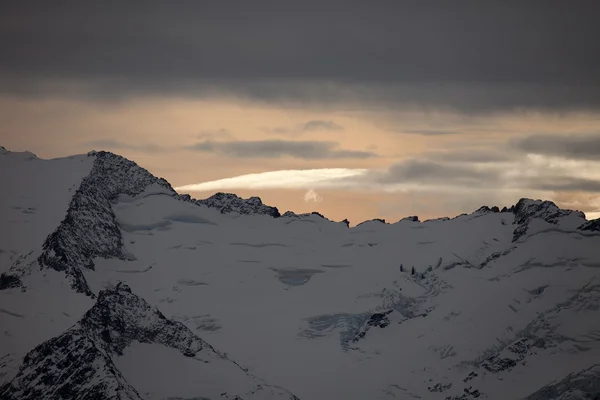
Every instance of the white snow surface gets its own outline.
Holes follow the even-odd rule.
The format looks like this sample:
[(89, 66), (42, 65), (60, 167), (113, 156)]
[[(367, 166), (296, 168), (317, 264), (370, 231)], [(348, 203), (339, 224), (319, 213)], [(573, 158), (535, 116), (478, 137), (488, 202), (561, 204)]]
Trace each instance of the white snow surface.
[(5, 272), (19, 255), (26, 253), (42, 243), (46, 237), (58, 226), (64, 217), (71, 198), (79, 186), (83, 178), (89, 174), (93, 163), (93, 158), (81, 155), (49, 160), (39, 159), (31, 152), (16, 152), (2, 151), (0, 155), (0, 227), (0, 273)]
[[(576, 229), (587, 220), (578, 214), (568, 214), (551, 223), (533, 216), (524, 235), (513, 242), (515, 213), (477, 212), (446, 220), (387, 224), (374, 221), (352, 228), (311, 214), (298, 218), (275, 218), (265, 215), (223, 214), (218, 210), (179, 200), (156, 184), (137, 196), (121, 196), (111, 205), (131, 259), (95, 258), (95, 270), (81, 269), (94, 294), (123, 280), (135, 293), (172, 320), (180, 322), (211, 345), (266, 382), (283, 387), (301, 399), (474, 399), (515, 399), (527, 397), (547, 385), (593, 366), (600, 358), (600, 234)], [(1, 272), (9, 269), (9, 260), (40, 247), (46, 236), (60, 223), (77, 184), (90, 170), (93, 159), (80, 156), (47, 161), (13, 153), (0, 154), (2, 187), (0, 219), (3, 226), (0, 248), (14, 255), (0, 254)], [(26, 279), (27, 289), (13, 288), (0, 291), (0, 386), (14, 377), (22, 357), (35, 346), (58, 335), (77, 322), (94, 303), (94, 299), (72, 290), (61, 271), (34, 271)], [(194, 379), (202, 376), (201, 382), (223, 381), (230, 370), (181, 356), (176, 350), (155, 344), (133, 343), (114, 363), (143, 399), (219, 399), (218, 387), (207, 386), (199, 391)], [(240, 382), (231, 380), (232, 391)], [(35, 214), (22, 213), (33, 207)]]

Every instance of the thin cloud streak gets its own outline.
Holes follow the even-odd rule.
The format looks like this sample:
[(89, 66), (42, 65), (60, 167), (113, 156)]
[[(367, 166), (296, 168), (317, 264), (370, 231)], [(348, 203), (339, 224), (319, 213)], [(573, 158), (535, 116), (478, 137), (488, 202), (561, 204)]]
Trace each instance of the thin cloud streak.
[(368, 170), (364, 169), (328, 168), (326, 169), (288, 170), (271, 171), (260, 173), (249, 174), (207, 182), (196, 184), (186, 185), (175, 188), (178, 191), (205, 191), (229, 189), (296, 189), (301, 188), (305, 189), (316, 188), (341, 188), (357, 184), (348, 179), (366, 175)]

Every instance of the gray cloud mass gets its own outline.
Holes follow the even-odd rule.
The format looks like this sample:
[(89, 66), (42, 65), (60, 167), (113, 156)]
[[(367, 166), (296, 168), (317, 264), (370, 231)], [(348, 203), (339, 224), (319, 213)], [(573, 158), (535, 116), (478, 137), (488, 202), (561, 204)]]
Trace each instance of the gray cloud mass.
[(375, 153), (371, 152), (336, 149), (338, 145), (336, 142), (318, 141), (299, 141), (277, 140), (235, 141), (218, 142), (216, 141), (207, 140), (188, 147), (189, 150), (204, 152), (221, 154), (227, 156), (239, 158), (279, 158), (285, 156), (308, 160), (325, 159), (363, 159), (377, 157)]
[(268, 128), (264, 129), (264, 131), (271, 134), (288, 135), (299, 135), (310, 132), (325, 131), (343, 131), (344, 127), (332, 121), (328, 120), (310, 120), (298, 126), (294, 127), (282, 127)]
[(173, 2), (147, 1), (142, 8), (138, 4), (109, 1), (94, 4), (59, 0), (54, 2), (3, 2), (0, 6), (0, 90), (4, 93), (36, 96), (51, 93), (109, 97), (149, 93), (162, 94), (209, 95), (223, 92), (268, 102), (294, 101), (327, 103), (353, 100), (390, 105), (415, 105), (456, 108), (469, 113), (521, 108), (582, 109), (600, 108), (600, 49), (591, 38), (600, 37), (600, 3), (592, 0), (581, 0), (576, 3), (560, 1), (494, 2), (460, 1), (353, 3), (337, 1), (322, 3), (299, 2), (294, 4), (260, 1), (235, 5), (187, 1)]
[(514, 147), (524, 152), (554, 156), (559, 156), (574, 159), (595, 160), (600, 161), (600, 131), (594, 134), (582, 135), (571, 135), (563, 136), (539, 134), (530, 136), (517, 140), (512, 143)]
[(392, 165), (378, 180), (381, 183), (425, 183), (429, 184), (437, 182), (447, 184), (468, 185), (479, 186), (487, 184), (498, 179), (497, 171), (493, 170), (484, 171), (480, 171), (469, 166), (456, 165), (439, 163), (431, 161), (416, 159), (411, 159), (406, 161)]

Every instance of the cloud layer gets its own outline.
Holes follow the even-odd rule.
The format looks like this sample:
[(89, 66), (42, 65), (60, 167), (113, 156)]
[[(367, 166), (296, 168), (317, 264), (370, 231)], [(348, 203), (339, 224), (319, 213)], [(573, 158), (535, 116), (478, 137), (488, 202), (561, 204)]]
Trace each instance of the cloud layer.
[(595, 1), (581, 1), (575, 6), (568, 2), (528, 1), (516, 6), (510, 2), (498, 2), (492, 5), (469, 1), (453, 4), (443, 1), (427, 2), (389, 2), (377, 5), (333, 1), (327, 4), (280, 4), (261, 0), (234, 8), (220, 4), (147, 2), (143, 8), (116, 2), (94, 5), (60, 1), (48, 4), (3, 3), (0, 7), (0, 76), (3, 93), (37, 94), (45, 90), (62, 94), (70, 91), (108, 97), (144, 93), (210, 95), (216, 90), (273, 102), (284, 100), (327, 103), (353, 100), (451, 107), (473, 112), (523, 107), (544, 108), (598, 108), (600, 104), (600, 54), (591, 38), (600, 37), (600, 25), (596, 22), (600, 4)]
[(553, 135), (541, 135), (543, 134), (529, 136), (514, 142), (513, 145), (518, 149), (525, 152), (553, 156), (559, 156), (572, 159), (593, 160), (600, 161), (600, 131), (593, 134), (583, 135), (567, 135), (563, 136)]
[(328, 141), (307, 141), (273, 140), (237, 141), (227, 141), (220, 142), (207, 140), (188, 147), (189, 150), (211, 153), (215, 153), (231, 157), (240, 158), (278, 158), (286, 156), (308, 160), (331, 159), (363, 159), (376, 157), (376, 153), (363, 151), (338, 149), (339, 143)]

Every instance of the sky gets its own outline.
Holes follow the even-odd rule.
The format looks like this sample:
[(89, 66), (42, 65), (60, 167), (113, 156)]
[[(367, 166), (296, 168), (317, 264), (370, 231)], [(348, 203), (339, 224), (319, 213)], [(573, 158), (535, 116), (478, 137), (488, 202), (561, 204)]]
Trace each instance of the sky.
[(600, 217), (600, 48), (599, 2), (595, 1), (449, 1), (291, 2), (245, 2), (151, 1), (142, 2), (21, 1), (0, 3), (0, 144), (13, 151), (31, 151), (45, 159), (98, 150), (109, 150), (133, 160), (154, 174), (165, 178), (179, 191), (202, 199), (219, 191), (261, 197), (264, 203), (295, 212), (317, 211), (334, 220), (349, 219), (352, 224), (377, 217), (392, 223), (411, 214), (423, 219), (457, 215), (487, 205), (510, 206), (523, 197), (553, 200), (561, 207), (583, 210), (590, 219)]

